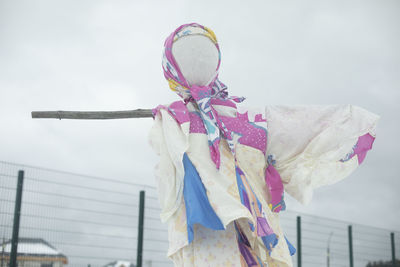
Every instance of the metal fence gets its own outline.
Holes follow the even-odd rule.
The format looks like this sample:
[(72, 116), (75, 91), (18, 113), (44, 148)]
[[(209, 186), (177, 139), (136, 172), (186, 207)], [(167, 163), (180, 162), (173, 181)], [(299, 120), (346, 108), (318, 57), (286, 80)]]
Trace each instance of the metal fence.
[(167, 230), (165, 225), (160, 222), (158, 203), (154, 187), (133, 183), (128, 180), (120, 180), (97, 177), (9, 163), (0, 161), (0, 240), (3, 245), (0, 252), (0, 261), (3, 260), (3, 266), (7, 266), (10, 256), (16, 194), (18, 170), (24, 170), (23, 194), (19, 234), (18, 258), (22, 261), (29, 258), (33, 261), (40, 261), (43, 266), (51, 266), (45, 264), (58, 263), (53, 266), (105, 266), (117, 261), (136, 264), (139, 211), (139, 191), (146, 190), (146, 200), (144, 225), (143, 266), (173, 266), (166, 258), (167, 246)]
[[(64, 266), (84, 267), (116, 266), (118, 262), (127, 267), (136, 265), (138, 252), (139, 220), (139, 191), (145, 191), (143, 251), (143, 266), (173, 266), (166, 256), (168, 247), (167, 227), (160, 222), (158, 203), (154, 187), (123, 180), (103, 178), (17, 164), (0, 161), (0, 245), (0, 267), (9, 266), (12, 248), (13, 227), (15, 223), (15, 215), (17, 192), (18, 170), (24, 170), (20, 223), (19, 228), (18, 260), (19, 266), (59, 267)], [(299, 251), (293, 258), (294, 266), (368, 266), (396, 266), (392, 265), (372, 265), (380, 261), (391, 264), (395, 254), (400, 256), (400, 233), (392, 231), (341, 221), (302, 214), (288, 210), (281, 213), (281, 223), (287, 237)]]
[[(287, 237), (299, 251), (293, 257), (294, 266), (299, 267), (304, 266), (308, 267), (319, 266), (344, 267), (365, 267), (370, 264), (368, 267), (373, 266), (379, 267), (394, 266), (400, 266), (400, 261), (395, 265), (393, 264), (394, 252), (398, 258), (400, 251), (400, 232), (368, 226), (327, 218), (303, 214), (288, 210), (281, 213), (281, 224)], [(374, 265), (372, 264), (382, 262), (381, 264)], [(392, 236), (394, 243), (392, 248)], [(384, 265), (385, 262), (390, 265)]]

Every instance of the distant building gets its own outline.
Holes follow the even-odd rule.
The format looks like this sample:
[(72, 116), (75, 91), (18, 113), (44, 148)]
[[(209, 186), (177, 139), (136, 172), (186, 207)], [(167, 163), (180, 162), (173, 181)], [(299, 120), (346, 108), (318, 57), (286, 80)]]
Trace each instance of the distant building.
[(126, 261), (116, 261), (109, 263), (103, 266), (104, 267), (135, 267), (135, 265), (130, 262)]
[(392, 261), (378, 261), (370, 262), (365, 266), (368, 267), (395, 267), (400, 266), (400, 260), (395, 259), (395, 264), (394, 266)]
[[(19, 238), (18, 246), (17, 251), (17, 263), (19, 267), (62, 267), (68, 263), (67, 257), (50, 244), (44, 240), (39, 238)], [(0, 267), (8, 267), (9, 265), (11, 250), (11, 240), (1, 244), (0, 251)]]

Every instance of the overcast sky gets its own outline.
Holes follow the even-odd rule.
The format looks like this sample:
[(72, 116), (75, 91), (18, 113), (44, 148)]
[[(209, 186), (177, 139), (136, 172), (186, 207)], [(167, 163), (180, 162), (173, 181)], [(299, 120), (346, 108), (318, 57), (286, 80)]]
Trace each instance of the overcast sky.
[(310, 206), (303, 206), (289, 198), (287, 202), (289, 209), (385, 228), (400, 230), (399, 122), (400, 78), (400, 1), (246, 1), (247, 5), (243, 1), (112, 1), (28, 1), (0, 0), (0, 160), (33, 165), (94, 175), (154, 184), (153, 168), (158, 159), (146, 141), (152, 123), (152, 119), (132, 119), (108, 121), (34, 120), (29, 117), (32, 110), (123, 110), (154, 107), (161, 103), (169, 103), (179, 98), (170, 91), (162, 73), (161, 56), (164, 40), (178, 25), (195, 21), (213, 29), (219, 39), (222, 55), (220, 79), (228, 85), (230, 94), (247, 97), (246, 106), (261, 106), (279, 104), (355, 104), (381, 116), (374, 146), (361, 167), (345, 180), (337, 184), (317, 190)]

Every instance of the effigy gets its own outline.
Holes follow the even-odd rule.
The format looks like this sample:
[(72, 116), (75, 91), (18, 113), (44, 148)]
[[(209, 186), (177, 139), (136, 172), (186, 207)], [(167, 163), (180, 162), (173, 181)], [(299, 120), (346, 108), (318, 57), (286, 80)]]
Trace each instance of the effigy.
[(161, 209), (161, 221), (168, 223), (169, 243), (168, 257), (178, 266), (292, 266), (291, 256), (297, 251), (286, 237), (279, 221), (279, 213), (285, 210), (284, 192), (304, 204), (310, 203), (314, 189), (337, 182), (349, 176), (363, 161), (375, 138), (375, 129), (379, 117), (363, 108), (352, 105), (268, 106), (261, 108), (242, 107), (243, 98), (229, 95), (225, 84), (219, 80), (218, 76), (221, 59), (219, 46), (214, 32), (208, 28), (196, 23), (179, 26), (165, 41), (162, 66), (170, 88), (183, 99), (167, 105), (160, 105), (153, 110), (154, 124), (149, 135), (149, 141), (160, 159), (155, 172)]

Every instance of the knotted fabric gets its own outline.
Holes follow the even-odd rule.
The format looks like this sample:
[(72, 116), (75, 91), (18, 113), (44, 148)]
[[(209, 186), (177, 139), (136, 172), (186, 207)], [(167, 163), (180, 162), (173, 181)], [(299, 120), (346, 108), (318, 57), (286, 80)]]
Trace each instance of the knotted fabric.
[[(197, 104), (207, 133), (211, 157), (219, 170), (220, 164), (220, 157), (219, 146), (221, 135), (226, 139), (233, 154), (235, 147), (233, 140), (231, 131), (228, 130), (220, 119), (217, 112), (211, 104), (211, 99), (218, 99), (230, 102), (242, 102), (245, 98), (235, 97), (228, 97), (227, 88), (218, 78), (218, 72), (221, 60), (220, 51), (216, 37), (213, 31), (197, 23), (185, 24), (179, 27), (166, 39), (165, 44), (162, 67), (163, 65), (164, 75), (168, 82), (171, 89), (183, 98), (187, 102), (191, 101)], [(204, 86), (190, 85), (185, 78), (180, 70), (176, 61), (172, 54), (172, 44), (181, 37), (189, 35), (202, 35), (208, 37), (215, 45), (218, 51), (219, 57), (218, 63), (215, 72), (215, 76), (209, 84)]]

